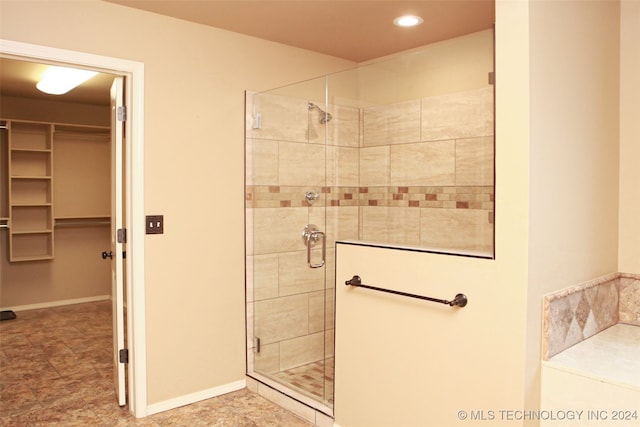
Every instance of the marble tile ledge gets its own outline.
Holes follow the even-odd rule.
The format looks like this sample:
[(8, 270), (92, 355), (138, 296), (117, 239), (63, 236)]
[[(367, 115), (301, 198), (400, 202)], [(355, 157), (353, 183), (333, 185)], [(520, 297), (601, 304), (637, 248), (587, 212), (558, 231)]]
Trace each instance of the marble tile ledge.
[(640, 327), (632, 325), (616, 324), (542, 362), (544, 366), (562, 370), (608, 383), (640, 391)]

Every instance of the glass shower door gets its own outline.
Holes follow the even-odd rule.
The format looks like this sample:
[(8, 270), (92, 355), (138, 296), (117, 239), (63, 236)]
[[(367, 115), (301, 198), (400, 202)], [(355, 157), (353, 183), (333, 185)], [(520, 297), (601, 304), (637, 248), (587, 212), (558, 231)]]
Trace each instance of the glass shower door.
[(247, 95), (246, 173), (247, 276), (248, 350), (248, 374), (320, 410), (330, 413), (333, 403), (333, 305), (334, 284), (327, 279), (333, 276), (333, 244), (334, 240), (327, 229), (327, 205), (331, 188), (327, 185), (327, 163), (329, 151), (326, 142), (326, 130), (333, 117), (326, 107), (326, 80), (322, 78), (266, 92)]

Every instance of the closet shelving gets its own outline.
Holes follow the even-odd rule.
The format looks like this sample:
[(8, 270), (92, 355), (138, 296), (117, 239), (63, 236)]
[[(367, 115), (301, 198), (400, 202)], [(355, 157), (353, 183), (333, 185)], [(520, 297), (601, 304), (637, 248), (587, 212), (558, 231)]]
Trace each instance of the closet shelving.
[(53, 168), (52, 149), (53, 130), (51, 125), (27, 122), (7, 121), (9, 155), (8, 160), (9, 184), (9, 249), (11, 262), (52, 259), (54, 255), (53, 234), (53, 206), (52, 199), (53, 181), (52, 172)]
[[(54, 227), (62, 225), (101, 225), (109, 222), (109, 199), (106, 193), (109, 187), (108, 162), (103, 161), (109, 152), (109, 129), (104, 127), (72, 125), (11, 120), (1, 120), (0, 125), (2, 133), (2, 166), (8, 173), (2, 183), (3, 192), (0, 213), (0, 227), (9, 231), (9, 258), (11, 262), (49, 260), (54, 258)], [(59, 151), (54, 162), (55, 149)], [(96, 166), (99, 170), (95, 179)]]
[(0, 174), (0, 232), (7, 231), (9, 226), (8, 199), (8, 173), (4, 172), (8, 170), (8, 124), (4, 121), (0, 121), (0, 171), (2, 171)]

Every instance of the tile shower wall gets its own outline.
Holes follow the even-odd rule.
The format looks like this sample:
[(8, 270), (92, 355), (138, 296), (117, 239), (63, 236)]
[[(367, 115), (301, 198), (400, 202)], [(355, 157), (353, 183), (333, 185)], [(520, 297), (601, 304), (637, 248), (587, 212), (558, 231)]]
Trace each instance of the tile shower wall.
[[(451, 250), (491, 253), (493, 242), (493, 90), (489, 87), (479, 90), (427, 98), (385, 106), (359, 108), (328, 106), (333, 119), (325, 125), (319, 122), (317, 112), (308, 108), (308, 100), (261, 94), (248, 106), (246, 176), (248, 313), (256, 328), (248, 333), (248, 349), (253, 350), (253, 331), (261, 340), (261, 351), (248, 358), (260, 372), (272, 373), (320, 360), (333, 354), (334, 244), (336, 240), (359, 240)], [(301, 236), (304, 226), (310, 222), (326, 229), (327, 243), (326, 283), (324, 269), (309, 269), (306, 263), (306, 249)], [(318, 191), (320, 198), (311, 205), (304, 197), (308, 190)], [(261, 127), (254, 130), (250, 121), (256, 111), (261, 113)], [(313, 249), (314, 260), (320, 259), (320, 249)]]
[[(249, 354), (250, 368), (263, 373), (275, 373), (333, 356), (335, 239), (358, 239), (358, 208), (357, 204), (359, 111), (352, 108), (334, 107), (330, 109), (333, 119), (325, 125), (320, 123), (317, 111), (308, 109), (307, 101), (285, 97), (260, 95), (254, 108), (262, 114), (261, 129), (253, 129), (250, 122), (247, 127), (247, 172), (246, 183), (247, 231), (248, 313), (255, 328), (249, 331), (248, 351), (253, 349), (253, 333), (261, 339), (261, 352)], [(302, 239), (303, 227), (312, 222), (327, 234), (326, 268), (310, 269), (307, 265), (306, 247)], [(321, 197), (311, 205), (305, 198), (306, 191), (315, 191)], [(314, 263), (321, 259), (320, 247), (313, 250)], [(355, 188), (356, 198), (347, 199), (347, 189)], [(325, 146), (325, 126), (328, 133)]]
[(594, 280), (550, 294), (545, 296), (543, 302), (543, 356), (545, 360), (617, 323), (622, 323), (640, 326), (640, 275), (623, 273), (614, 273)]
[(359, 162), (360, 177), (359, 220), (359, 236), (361, 240), (422, 247), (439, 250), (478, 252), (491, 255), (493, 245), (494, 178), (493, 169), (493, 88), (487, 87), (477, 90), (431, 97), (384, 106), (373, 106), (362, 109), (362, 132)]

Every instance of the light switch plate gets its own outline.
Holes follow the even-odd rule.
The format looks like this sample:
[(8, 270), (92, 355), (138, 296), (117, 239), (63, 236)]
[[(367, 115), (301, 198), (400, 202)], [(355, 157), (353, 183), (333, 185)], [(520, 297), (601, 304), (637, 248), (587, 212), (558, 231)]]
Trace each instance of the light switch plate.
[(163, 215), (147, 215), (146, 218), (146, 234), (163, 234)]

